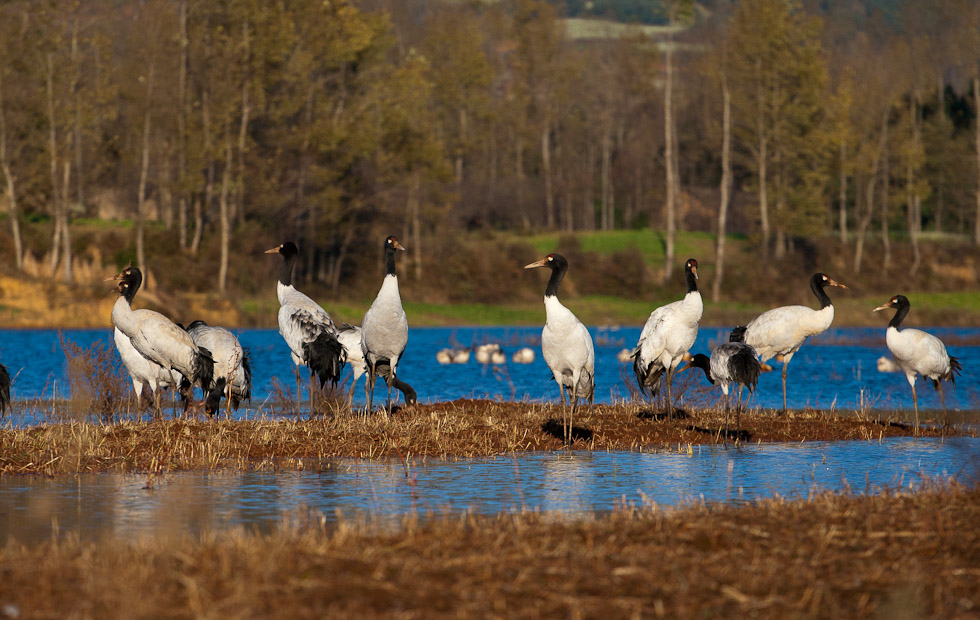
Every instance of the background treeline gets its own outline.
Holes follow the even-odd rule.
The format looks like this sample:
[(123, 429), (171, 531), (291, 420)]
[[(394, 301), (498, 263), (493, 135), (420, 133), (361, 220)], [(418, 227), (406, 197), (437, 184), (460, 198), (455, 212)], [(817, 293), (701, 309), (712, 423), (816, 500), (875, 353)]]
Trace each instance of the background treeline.
[[(85, 262), (186, 256), (167, 277), (189, 289), (226, 288), (248, 295), (269, 284), (235, 259), (291, 237), (304, 249), (300, 278), (339, 291), (367, 268), (374, 279), (382, 236), (393, 231), (410, 247), (407, 275), (421, 282), (423, 271), (447, 270), (473, 231), (591, 231), (650, 227), (664, 231), (664, 279), (672, 274), (677, 230), (745, 233), (760, 255), (775, 261), (825, 245), (855, 273), (873, 267), (887, 274), (894, 260), (913, 275), (922, 265), (919, 241), (925, 234), (980, 243), (980, 4), (972, 0), (818, 1), (770, 0), (589, 3), (590, 11), (661, 24), (608, 37), (576, 36), (561, 17), (584, 14), (576, 2), (391, 0), (266, 2), (258, 0), (10, 1), (0, 4), (0, 180), (10, 242), (2, 251), (15, 268), (39, 270), (71, 282)], [(132, 227), (115, 230), (118, 253), (107, 256), (91, 249), (93, 220), (118, 220)], [(721, 286), (725, 235), (720, 235), (716, 259), (715, 286)], [(490, 265), (517, 258), (495, 252)], [(188, 273), (189, 264), (206, 266), (206, 272)]]

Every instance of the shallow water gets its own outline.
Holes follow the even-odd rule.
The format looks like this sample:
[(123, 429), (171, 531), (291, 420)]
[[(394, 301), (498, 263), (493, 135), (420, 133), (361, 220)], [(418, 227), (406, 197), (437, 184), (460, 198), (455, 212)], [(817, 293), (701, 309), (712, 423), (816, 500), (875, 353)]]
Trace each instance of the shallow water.
[[(557, 401), (559, 393), (540, 354), (540, 328), (479, 327), (475, 328), (412, 328), (409, 343), (398, 374), (416, 389), (422, 403), (468, 397)], [(912, 408), (911, 390), (902, 374), (877, 372), (876, 360), (887, 353), (883, 328), (834, 328), (805, 344), (788, 367), (788, 403), (790, 407), (883, 408)], [(14, 378), (13, 398), (22, 400), (66, 395), (67, 389), (67, 364), (55, 330), (1, 330), (0, 335), (0, 358)], [(254, 415), (272, 393), (274, 379), (295, 390), (295, 377), (288, 349), (276, 330), (239, 330), (240, 341), (250, 350), (253, 361), (254, 396), (249, 410), (239, 415)], [(623, 377), (632, 373), (630, 366), (618, 363), (615, 355), (621, 348), (633, 348), (641, 328), (591, 329), (596, 346), (597, 402), (609, 402), (631, 396)], [(946, 403), (950, 409), (980, 410), (980, 346), (951, 344), (957, 342), (980, 342), (980, 328), (940, 328), (928, 330), (947, 340), (949, 352), (960, 359), (964, 370), (955, 387), (947, 386)], [(467, 365), (439, 365), (434, 358), (439, 349), (451, 346), (473, 346), (486, 342), (499, 342), (508, 355), (508, 364), (499, 367), (479, 365), (473, 356)], [(764, 374), (751, 406), (777, 407), (781, 405), (781, 383), (778, 363), (773, 363), (777, 371)], [(110, 330), (64, 330), (64, 336), (85, 348), (99, 339), (112, 347)], [(709, 352), (712, 346), (727, 339), (728, 328), (702, 327), (693, 352)], [(940, 407), (939, 395), (921, 378), (917, 385), (922, 409)], [(524, 345), (536, 351), (535, 363), (526, 366), (509, 362), (511, 352)], [(355, 402), (364, 402), (363, 382), (355, 391)], [(22, 425), (44, 420), (32, 418), (14, 422)], [(696, 384), (707, 385), (699, 370)], [(721, 391), (710, 389), (710, 399)]]
[(0, 477), (0, 541), (39, 542), (56, 534), (75, 534), (83, 538), (194, 535), (236, 527), (268, 532), (286, 519), (305, 519), (308, 515), (331, 522), (339, 518), (367, 518), (397, 524), (405, 515), (472, 511), (489, 514), (505, 511), (552, 511), (573, 515), (609, 511), (623, 506), (672, 505), (693, 501), (738, 504), (775, 496), (804, 497), (821, 489), (871, 494), (884, 488), (916, 489), (926, 481), (956, 480), (966, 484), (980, 483), (980, 438), (953, 437), (945, 440), (892, 438), (879, 442), (838, 442), (795, 444), (757, 444), (738, 449), (715, 446), (695, 447), (691, 454), (614, 452), (532, 453), (487, 459), (372, 460), (331, 459), (323, 462), (320, 472), (268, 472), (176, 473), (155, 480), (149, 489), (146, 476), (97, 474), (74, 477)]

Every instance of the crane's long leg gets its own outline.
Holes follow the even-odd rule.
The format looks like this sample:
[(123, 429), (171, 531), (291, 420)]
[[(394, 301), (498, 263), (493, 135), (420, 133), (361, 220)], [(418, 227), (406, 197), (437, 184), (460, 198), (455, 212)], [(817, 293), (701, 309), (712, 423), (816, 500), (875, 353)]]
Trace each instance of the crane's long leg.
[(729, 434), (729, 422), (731, 394), (725, 394), (726, 410), (726, 418), (724, 440), (724, 442), (727, 446), (727, 441)]
[(577, 406), (578, 399), (577, 392), (577, 388), (573, 388), (573, 393), (571, 399), (571, 410), (569, 416), (568, 430), (566, 436), (566, 445), (570, 447), (572, 443), (574, 414)]
[(911, 386), (913, 397), (914, 408), (915, 414), (915, 435), (919, 435), (919, 416), (917, 404), (917, 395), (914, 383), (914, 381)]
[(781, 373), (782, 383), (782, 388), (783, 404), (782, 413), (786, 414), (787, 408), (787, 391), (786, 387), (787, 371), (787, 367), (790, 360), (785, 360), (783, 364)]
[[(742, 397), (742, 390), (743, 386), (739, 385), (737, 394), (738, 394), (737, 404), (738, 403), (737, 409), (736, 430), (737, 436), (740, 431), (740, 414), (743, 408)], [(748, 397), (751, 398), (751, 391)], [(746, 404), (747, 407), (747, 401)]]
[(391, 410), (391, 403), (392, 383), (395, 377), (394, 369), (393, 368), (386, 379), (387, 391), (387, 411), (390, 416)]
[(369, 363), (365, 386), (366, 407), (364, 411), (365, 417), (370, 414), (373, 403), (373, 390), (375, 379), (375, 366)]
[(673, 420), (672, 390), (673, 368), (669, 364), (666, 373), (667, 401), (668, 414), (669, 420)]
[(949, 426), (949, 422), (948, 413), (945, 405), (944, 394), (941, 381), (937, 381), (937, 386), (940, 396), (943, 410), (944, 414), (944, 426), (948, 428)]
[(310, 410), (309, 414), (311, 419), (314, 415), (316, 411), (315, 399), (314, 378), (314, 373), (311, 371), (309, 378), (309, 388)]
[(295, 367), (296, 389), (296, 413), (298, 416), (301, 408), (301, 378), (299, 370), (299, 366), (298, 363)]
[(566, 407), (566, 403), (565, 386), (559, 379), (558, 384), (560, 389), (561, 401), (562, 420), (563, 438), (563, 442), (566, 435), (566, 420), (567, 414)]

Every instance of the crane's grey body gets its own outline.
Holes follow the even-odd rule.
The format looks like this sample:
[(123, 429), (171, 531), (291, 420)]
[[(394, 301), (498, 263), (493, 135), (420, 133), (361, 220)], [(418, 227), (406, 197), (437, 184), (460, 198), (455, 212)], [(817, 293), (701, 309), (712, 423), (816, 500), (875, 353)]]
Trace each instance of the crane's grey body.
[(214, 389), (208, 400), (209, 409), (213, 414), (222, 395), (227, 396), (231, 406), (237, 409), (239, 402), (251, 399), (251, 372), (248, 355), (235, 335), (230, 331), (222, 327), (209, 325), (202, 321), (194, 321), (186, 330), (196, 344), (211, 351), (214, 361)]
[(922, 375), (932, 381), (934, 387), (940, 394), (944, 414), (946, 411), (942, 381), (955, 382), (955, 377), (961, 370), (962, 366), (956, 358), (949, 355), (943, 342), (938, 338), (919, 329), (899, 329), (910, 309), (910, 303), (904, 295), (897, 295), (888, 302), (874, 309), (875, 312), (891, 308), (897, 309), (886, 331), (886, 343), (894, 358), (896, 365), (905, 375), (911, 387), (915, 412), (915, 427), (918, 434), (919, 420), (915, 383), (918, 375)]
[(756, 350), (751, 346), (741, 342), (728, 342), (718, 345), (713, 349), (709, 358), (702, 354), (694, 355), (689, 367), (699, 367), (704, 371), (707, 379), (721, 388), (725, 398), (726, 407), (725, 430), (725, 442), (729, 436), (730, 398), (729, 389), (732, 384), (739, 385), (736, 430), (740, 429), (740, 415), (742, 408), (741, 387), (748, 387), (750, 395), (754, 390), (762, 370), (772, 370), (769, 366), (759, 362)]
[(132, 344), (131, 340), (118, 327), (114, 327), (113, 336), (115, 345), (125, 368), (131, 379), (135, 393), (139, 403), (144, 385), (148, 385), (152, 393), (156, 394), (158, 389), (175, 388), (180, 384), (181, 374), (166, 368), (144, 357)]
[(355, 384), (367, 371), (364, 355), (362, 350), (361, 337), (361, 328), (345, 323), (339, 327), (338, 338), (347, 355), (347, 362), (350, 366), (353, 372), (353, 378), (350, 390), (350, 394), (352, 397)]
[(291, 284), (287, 285), (279, 281), (277, 285), (277, 296), (281, 305), (278, 315), (279, 331), (289, 348), (292, 360), (296, 366), (307, 365), (307, 359), (305, 348), (323, 334), (328, 334), (336, 338), (338, 334), (334, 321), (322, 307), (305, 294), (295, 289)]
[(683, 299), (662, 306), (653, 311), (644, 326), (636, 346), (631, 353), (635, 375), (641, 391), (656, 395), (662, 374), (666, 373), (668, 417), (673, 418), (673, 409), (671, 386), (674, 372), (696, 340), (700, 321), (703, 313), (703, 301), (697, 286), (697, 261), (692, 258), (685, 263), (685, 274), (688, 290)]
[(546, 322), (542, 332), (542, 354), (557, 383), (561, 386), (563, 399), (566, 391), (569, 396), (592, 399), (594, 394), (594, 370), (595, 358), (593, 341), (589, 332), (582, 322), (554, 296), (545, 296), (544, 301), (546, 312)]
[[(367, 373), (365, 414), (370, 412), (373, 402), (374, 383), (377, 376), (384, 376), (388, 389), (388, 410), (391, 410), (391, 390), (397, 375), (397, 366), (405, 351), (408, 339), (408, 322), (401, 301), (396, 270), (395, 258), (396, 252), (405, 250), (394, 236), (389, 236), (384, 241), (385, 264), (385, 273), (381, 287), (375, 299), (363, 317), (361, 328), (361, 349)], [(388, 367), (383, 372), (381, 367)]]
[[(113, 306), (112, 317), (114, 326), (128, 338), (134, 349), (151, 362), (166, 369), (175, 370), (192, 382), (197, 381), (202, 356), (210, 357), (210, 353), (203, 353), (186, 332), (163, 315), (157, 312), (145, 309), (133, 310), (125, 298), (121, 296)], [(211, 385), (202, 386), (206, 391)]]

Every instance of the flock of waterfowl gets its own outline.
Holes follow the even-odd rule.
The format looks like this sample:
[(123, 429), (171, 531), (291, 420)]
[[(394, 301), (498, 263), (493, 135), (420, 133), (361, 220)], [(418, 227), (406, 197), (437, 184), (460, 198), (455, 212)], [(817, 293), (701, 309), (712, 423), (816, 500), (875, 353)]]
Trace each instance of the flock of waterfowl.
[[(742, 409), (741, 393), (744, 386), (752, 393), (762, 372), (772, 370), (765, 362), (773, 358), (782, 363), (783, 411), (786, 407), (786, 368), (805, 340), (830, 328), (835, 309), (825, 287), (848, 288), (820, 272), (812, 276), (809, 286), (820, 303), (819, 309), (796, 305), (775, 308), (732, 330), (729, 342), (718, 345), (709, 354), (691, 354), (704, 308), (698, 286), (698, 262), (692, 258), (685, 262), (687, 291), (683, 298), (655, 309), (646, 321), (636, 346), (620, 361), (630, 361), (641, 392), (653, 396), (665, 384), (667, 417), (674, 417), (672, 382), (677, 371), (700, 367), (708, 381), (719, 386), (726, 398), (726, 438), (731, 386), (737, 386), (737, 415)], [(366, 374), (364, 414), (371, 412), (376, 378), (383, 378), (388, 388), (386, 408), (390, 411), (392, 388), (401, 391), (408, 406), (418, 401), (416, 391), (398, 377), (397, 368), (408, 343), (408, 322), (400, 298), (395, 259), (397, 252), (406, 250), (393, 235), (384, 240), (385, 273), (380, 290), (359, 326), (336, 324), (320, 305), (292, 285), (292, 273), (300, 251), (289, 241), (265, 252), (280, 254), (283, 260), (277, 284), (279, 331), (288, 346), (295, 366), (298, 401), (301, 388), (300, 365), (309, 368), (311, 411), (315, 406), (314, 375), (321, 385), (337, 383), (348, 363), (354, 374), (348, 398), (349, 407), (357, 381)], [(129, 266), (113, 278), (119, 297), (113, 307), (114, 341), (136, 392), (138, 406), (144, 385), (149, 386), (158, 411), (161, 390), (171, 388), (175, 404), (178, 393), (186, 410), (192, 384), (202, 389), (205, 411), (214, 415), (224, 397), (230, 410), (251, 397), (251, 368), (248, 354), (231, 331), (194, 320), (186, 328), (155, 311), (131, 308), (142, 281), (140, 269)], [(546, 319), (541, 338), (541, 352), (559, 388), (562, 403), (564, 440), (572, 442), (572, 420), (581, 398), (593, 405), (595, 389), (595, 354), (592, 336), (579, 319), (558, 300), (558, 287), (568, 269), (568, 260), (556, 252), (524, 267), (551, 270), (544, 297)], [(899, 329), (910, 308), (908, 298), (898, 295), (874, 310), (896, 309), (886, 331), (886, 342), (894, 358), (894, 368), (905, 374), (912, 389), (917, 429), (919, 421), (915, 380), (919, 374), (931, 380), (945, 407), (942, 381), (953, 381), (962, 368), (937, 337), (916, 329)], [(485, 364), (505, 364), (506, 356), (496, 343), (476, 347), (477, 362)], [(441, 349), (436, 356), (438, 363), (468, 363), (471, 354), (468, 349)], [(5, 368), (0, 364), (0, 412), (9, 405), (10, 378)], [(514, 352), (513, 363), (533, 363), (536, 352), (526, 347)]]

